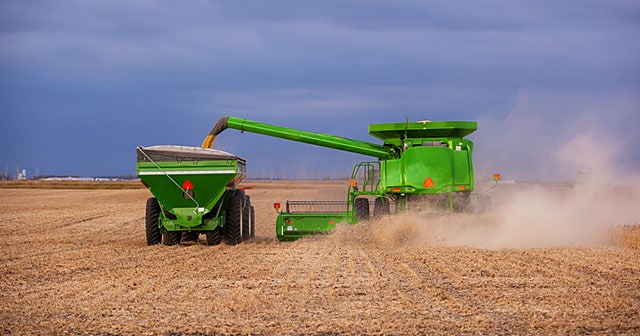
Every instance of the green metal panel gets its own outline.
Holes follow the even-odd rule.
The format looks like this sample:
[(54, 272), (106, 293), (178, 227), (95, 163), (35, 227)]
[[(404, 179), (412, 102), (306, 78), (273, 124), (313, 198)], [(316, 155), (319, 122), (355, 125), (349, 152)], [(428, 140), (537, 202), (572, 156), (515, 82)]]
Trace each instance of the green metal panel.
[[(406, 150), (402, 157), (402, 167), (404, 179), (403, 185), (412, 187), (416, 193), (425, 194), (431, 194), (448, 192), (452, 182), (452, 168), (451, 149), (443, 147), (414, 147)], [(434, 184), (429, 186), (428, 179)]]
[(399, 159), (392, 160), (388, 160), (381, 162), (381, 171), (385, 171), (381, 174), (384, 178), (382, 182), (383, 190), (387, 191), (386, 188), (393, 186), (399, 186), (403, 184), (402, 165), (402, 161)]
[(384, 141), (387, 144), (401, 145), (401, 139), (421, 139), (444, 138), (461, 138), (477, 130), (477, 122), (469, 121), (441, 121), (437, 122), (424, 121), (420, 122), (391, 123), (377, 124), (369, 124), (369, 134)]
[[(170, 209), (177, 208), (201, 206), (210, 209), (224, 192), (226, 187), (238, 174), (238, 167), (234, 161), (204, 161), (193, 164), (189, 163), (172, 163), (160, 162), (161, 171), (151, 163), (138, 163), (138, 175), (145, 184), (149, 186), (150, 190), (159, 200), (161, 205)], [(188, 180), (193, 187), (192, 192), (193, 199), (184, 196), (182, 187)]]
[(277, 126), (229, 116), (221, 118), (210, 131), (209, 136), (214, 137), (227, 128), (231, 128), (254, 133), (300, 142), (341, 150), (371, 156), (383, 159), (396, 155), (395, 149), (389, 147), (357, 140), (345, 138), (329, 134), (317, 133)]
[(471, 175), (469, 160), (469, 156), (468, 151), (464, 151), (452, 151), (453, 167), (453, 183), (458, 186), (461, 185), (470, 185), (471, 183), (470, 175)]
[(278, 240), (283, 241), (291, 241), (296, 240), (305, 236), (321, 233), (328, 233), (335, 229), (337, 224), (349, 222), (347, 213), (319, 213), (303, 214), (279, 213), (276, 222), (276, 232)]

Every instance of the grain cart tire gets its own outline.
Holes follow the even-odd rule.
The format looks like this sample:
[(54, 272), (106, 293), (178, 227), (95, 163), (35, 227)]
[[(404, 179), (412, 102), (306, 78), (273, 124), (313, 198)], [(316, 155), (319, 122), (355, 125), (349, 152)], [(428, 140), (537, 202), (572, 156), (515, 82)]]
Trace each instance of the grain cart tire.
[(354, 202), (355, 204), (355, 210), (356, 218), (359, 220), (365, 220), (369, 218), (369, 200), (365, 198), (356, 198)]
[(146, 208), (145, 224), (146, 228), (146, 235), (147, 245), (153, 245), (161, 243), (161, 236), (158, 224), (159, 224), (160, 205), (155, 197), (150, 197), (152, 198), (147, 199)]
[(390, 213), (390, 207), (389, 202), (388, 200), (381, 197), (377, 197), (374, 202), (374, 206), (373, 217), (376, 218), (381, 218), (381, 217)]
[(220, 244), (221, 240), (220, 229), (220, 227), (216, 227), (216, 229), (209, 231), (205, 233), (206, 237), (206, 244), (210, 246)]
[(250, 226), (250, 198), (249, 196), (245, 196), (245, 200), (244, 205), (242, 212), (242, 240), (244, 241), (250, 239), (251, 235)]
[(226, 228), (224, 237), (226, 245), (236, 245), (242, 241), (242, 229), (243, 195), (239, 193), (236, 193), (232, 196), (231, 196), (228, 203), (226, 221)]
[(169, 231), (165, 229), (163, 233), (164, 244), (168, 246), (171, 246), (179, 244), (181, 240), (183, 232), (179, 231)]
[(192, 241), (197, 242), (199, 239), (199, 232), (195, 231), (190, 231), (192, 232), (184, 232), (182, 236), (182, 241)]
[(251, 238), (254, 238), (255, 236), (255, 210), (253, 206), (251, 206), (250, 209), (250, 215), (251, 219), (250, 223), (251, 227)]

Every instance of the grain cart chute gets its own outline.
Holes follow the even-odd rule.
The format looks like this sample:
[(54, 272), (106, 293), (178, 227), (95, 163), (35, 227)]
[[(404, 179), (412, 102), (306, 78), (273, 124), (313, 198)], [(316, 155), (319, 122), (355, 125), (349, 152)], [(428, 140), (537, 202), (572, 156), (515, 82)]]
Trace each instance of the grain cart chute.
[(207, 245), (217, 245), (223, 236), (226, 243), (233, 245), (253, 236), (254, 219), (249, 197), (237, 185), (246, 177), (246, 163), (244, 159), (221, 150), (182, 146), (162, 145), (161, 146), (137, 147), (137, 175), (154, 196), (147, 200), (146, 211), (146, 238), (149, 245), (159, 244), (162, 240), (167, 245), (176, 245), (183, 239), (197, 239), (201, 233), (206, 235)]
[(369, 125), (369, 134), (383, 141), (382, 145), (321, 133), (316, 133), (273, 125), (232, 117), (221, 117), (213, 127), (203, 142), (202, 147), (211, 148), (216, 136), (228, 128), (291, 140), (376, 157), (377, 161), (357, 163), (352, 172), (347, 191), (346, 201), (287, 201), (283, 210), (280, 203), (273, 204), (279, 213), (276, 224), (277, 235), (279, 240), (294, 240), (305, 235), (330, 231), (340, 222), (354, 223), (370, 217), (370, 202), (373, 201), (373, 216), (381, 215), (395, 211), (431, 209), (451, 211), (468, 211), (471, 203), (471, 193), (474, 189), (474, 178), (472, 160), (473, 143), (464, 137), (477, 130), (477, 123), (472, 121), (447, 121), (433, 122), (427, 121), (375, 124)]

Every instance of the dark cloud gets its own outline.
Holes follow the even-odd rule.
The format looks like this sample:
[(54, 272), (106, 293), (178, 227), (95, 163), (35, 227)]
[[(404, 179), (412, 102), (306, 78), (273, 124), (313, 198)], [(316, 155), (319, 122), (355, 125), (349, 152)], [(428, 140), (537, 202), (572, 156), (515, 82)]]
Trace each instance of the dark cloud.
[[(640, 32), (640, 6), (634, 1), (487, 1), (479, 2), (367, 1), (279, 2), (195, 1), (179, 6), (169, 1), (24, 1), (0, 3), (0, 105), (4, 120), (0, 125), (0, 164), (38, 168), (47, 173), (100, 175), (133, 172), (133, 148), (140, 144), (171, 143), (197, 145), (218, 117), (228, 114), (372, 141), (365, 131), (368, 123), (423, 119), (481, 119), (481, 127), (477, 134), (479, 165), (490, 170), (492, 163), (516, 174), (535, 175), (531, 163), (505, 137), (515, 137), (536, 128), (529, 138), (551, 144), (551, 140), (570, 141), (567, 132), (577, 119), (593, 119), (603, 134), (625, 134), (625, 141), (637, 141), (628, 125), (640, 114), (637, 97), (640, 92), (640, 46), (634, 42)], [(319, 173), (347, 166), (361, 158), (275, 139), (254, 140), (253, 136), (230, 133), (220, 144), (247, 157), (258, 173), (276, 172), (296, 177), (302, 166), (314, 167)], [(640, 167), (638, 150), (628, 144), (624, 164)], [(535, 173), (548, 178), (564, 178), (555, 170)], [(257, 141), (276, 150), (266, 153), (253, 144)], [(500, 154), (485, 148), (501, 148)]]

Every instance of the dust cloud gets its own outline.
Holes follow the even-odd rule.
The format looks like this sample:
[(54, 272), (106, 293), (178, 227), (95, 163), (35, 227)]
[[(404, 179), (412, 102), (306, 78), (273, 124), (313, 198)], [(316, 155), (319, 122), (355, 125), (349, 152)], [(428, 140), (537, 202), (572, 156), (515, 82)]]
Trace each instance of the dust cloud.
[[(569, 169), (576, 169), (580, 172), (573, 182), (504, 183), (487, 193), (492, 199), (492, 209), (483, 213), (440, 214), (411, 212), (369, 221), (353, 227), (344, 226), (335, 232), (333, 239), (348, 241), (391, 249), (403, 247), (462, 246), (493, 249), (604, 246), (615, 244), (617, 229), (624, 225), (640, 224), (640, 179), (633, 175), (621, 175), (619, 167), (612, 167), (616, 152), (613, 145), (588, 135), (579, 135), (558, 150), (556, 156)], [(481, 192), (482, 185), (476, 190)], [(605, 153), (600, 156), (593, 153)]]

